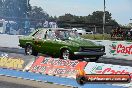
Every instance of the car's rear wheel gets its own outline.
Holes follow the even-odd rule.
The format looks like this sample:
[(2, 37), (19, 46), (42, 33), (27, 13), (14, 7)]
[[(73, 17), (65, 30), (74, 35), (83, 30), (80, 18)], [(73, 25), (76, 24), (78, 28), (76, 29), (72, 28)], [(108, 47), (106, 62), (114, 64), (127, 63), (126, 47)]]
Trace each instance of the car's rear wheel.
[(61, 54), (60, 58), (65, 60), (72, 59), (72, 55), (70, 51), (71, 50), (66, 49), (62, 49), (64, 50), (61, 50)]
[(26, 55), (32, 55), (37, 56), (38, 55), (38, 51), (37, 53), (29, 43), (25, 48), (25, 51)]
[(95, 57), (94, 59), (90, 59), (89, 58), (90, 62), (94, 62), (98, 61), (99, 57)]

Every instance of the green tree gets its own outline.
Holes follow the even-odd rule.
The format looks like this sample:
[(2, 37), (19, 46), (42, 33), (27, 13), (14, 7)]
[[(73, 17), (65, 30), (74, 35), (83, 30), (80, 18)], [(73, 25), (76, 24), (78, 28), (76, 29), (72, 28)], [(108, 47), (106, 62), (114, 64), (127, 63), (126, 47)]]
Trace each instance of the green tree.
[(67, 13), (69, 14), (62, 15), (64, 16), (59, 16), (58, 21), (70, 22), (74, 22), (75, 21), (74, 16), (74, 15)]
[(33, 6), (32, 5), (31, 10), (29, 13), (29, 16), (28, 16), (30, 20), (31, 25), (36, 28), (38, 28), (43, 27), (43, 23), (47, 20), (49, 20), (50, 16), (49, 18), (49, 14), (46, 13), (41, 7)]
[(56, 16), (52, 17), (54, 16), (50, 16), (48, 19), (48, 21), (56, 22), (58, 18)]
[[(89, 21), (92, 22), (97, 23), (101, 23), (102, 25), (103, 21), (103, 16), (104, 12), (102, 11), (96, 11), (91, 14), (93, 15), (88, 15), (89, 19), (90, 17)], [(111, 16), (111, 12), (110, 14), (107, 10), (105, 13), (105, 17), (106, 23), (110, 23), (108, 22), (110, 21), (112, 17)]]
[(33, 6), (34, 7), (30, 7), (32, 8), (30, 12), (29, 13), (29, 18), (32, 19), (40, 21), (43, 21), (48, 20), (49, 16), (41, 7)]

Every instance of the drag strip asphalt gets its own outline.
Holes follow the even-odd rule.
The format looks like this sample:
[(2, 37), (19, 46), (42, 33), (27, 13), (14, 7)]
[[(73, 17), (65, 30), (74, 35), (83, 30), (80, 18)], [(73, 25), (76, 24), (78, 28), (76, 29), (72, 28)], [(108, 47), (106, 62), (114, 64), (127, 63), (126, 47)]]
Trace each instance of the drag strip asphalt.
[(15, 78), (3, 76), (0, 76), (0, 88), (72, 88), (70, 87), (69, 87), (58, 85), (52, 83), (51, 85), (51, 83), (47, 83), (34, 81), (21, 79), (19, 78)]
[(0, 47), (0, 51), (3, 52), (11, 53), (24, 54), (24, 49), (22, 48), (16, 48), (4, 47)]
[[(110, 64), (117, 65), (128, 66), (132, 66), (132, 63), (131, 65), (132, 61), (132, 60), (127, 60), (119, 58), (120, 59), (114, 58), (101, 57), (97, 62), (97, 63), (101, 63)], [(20, 55), (24, 57), (23, 59), (26, 61), (27, 60), (28, 60), (34, 56), (29, 56), (25, 55), (24, 50), (25, 49), (19, 48), (14, 48), (4, 47), (0, 47), (0, 51), (3, 52), (12, 53), (18, 55)], [(44, 54), (39, 54), (42, 55)], [(26, 57), (26, 60), (25, 58)], [(30, 58), (27, 58), (28, 57)]]

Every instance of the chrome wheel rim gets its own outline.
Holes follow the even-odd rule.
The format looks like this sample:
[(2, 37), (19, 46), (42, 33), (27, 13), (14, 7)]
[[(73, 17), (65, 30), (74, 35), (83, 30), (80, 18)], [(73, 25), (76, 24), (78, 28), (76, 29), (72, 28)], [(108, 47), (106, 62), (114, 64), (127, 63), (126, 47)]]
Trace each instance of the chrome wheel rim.
[(64, 60), (68, 60), (70, 55), (69, 50), (65, 50), (63, 53), (63, 58)]
[(27, 47), (26, 51), (27, 55), (31, 55), (32, 53), (32, 47), (31, 46), (27, 46)]

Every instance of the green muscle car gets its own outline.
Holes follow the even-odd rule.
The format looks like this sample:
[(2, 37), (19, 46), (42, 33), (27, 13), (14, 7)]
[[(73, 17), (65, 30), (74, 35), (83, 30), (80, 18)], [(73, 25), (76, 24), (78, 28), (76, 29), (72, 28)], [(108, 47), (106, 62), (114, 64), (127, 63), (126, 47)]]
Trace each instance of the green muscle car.
[(50, 28), (45, 28), (47, 29), (41, 29), (37, 30), (29, 35), (30, 36), (24, 36), (19, 38), (20, 47), (25, 48), (25, 53), (28, 55), (38, 55), (36, 54), (41, 53), (54, 56), (55, 57), (60, 57), (62, 59), (84, 59), (89, 58), (91, 62), (92, 61), (96, 61), (100, 58), (99, 57), (103, 56), (105, 51), (105, 47), (102, 45), (98, 45), (91, 41), (90, 40), (81, 38), (75, 30), (59, 28), (54, 29)]

